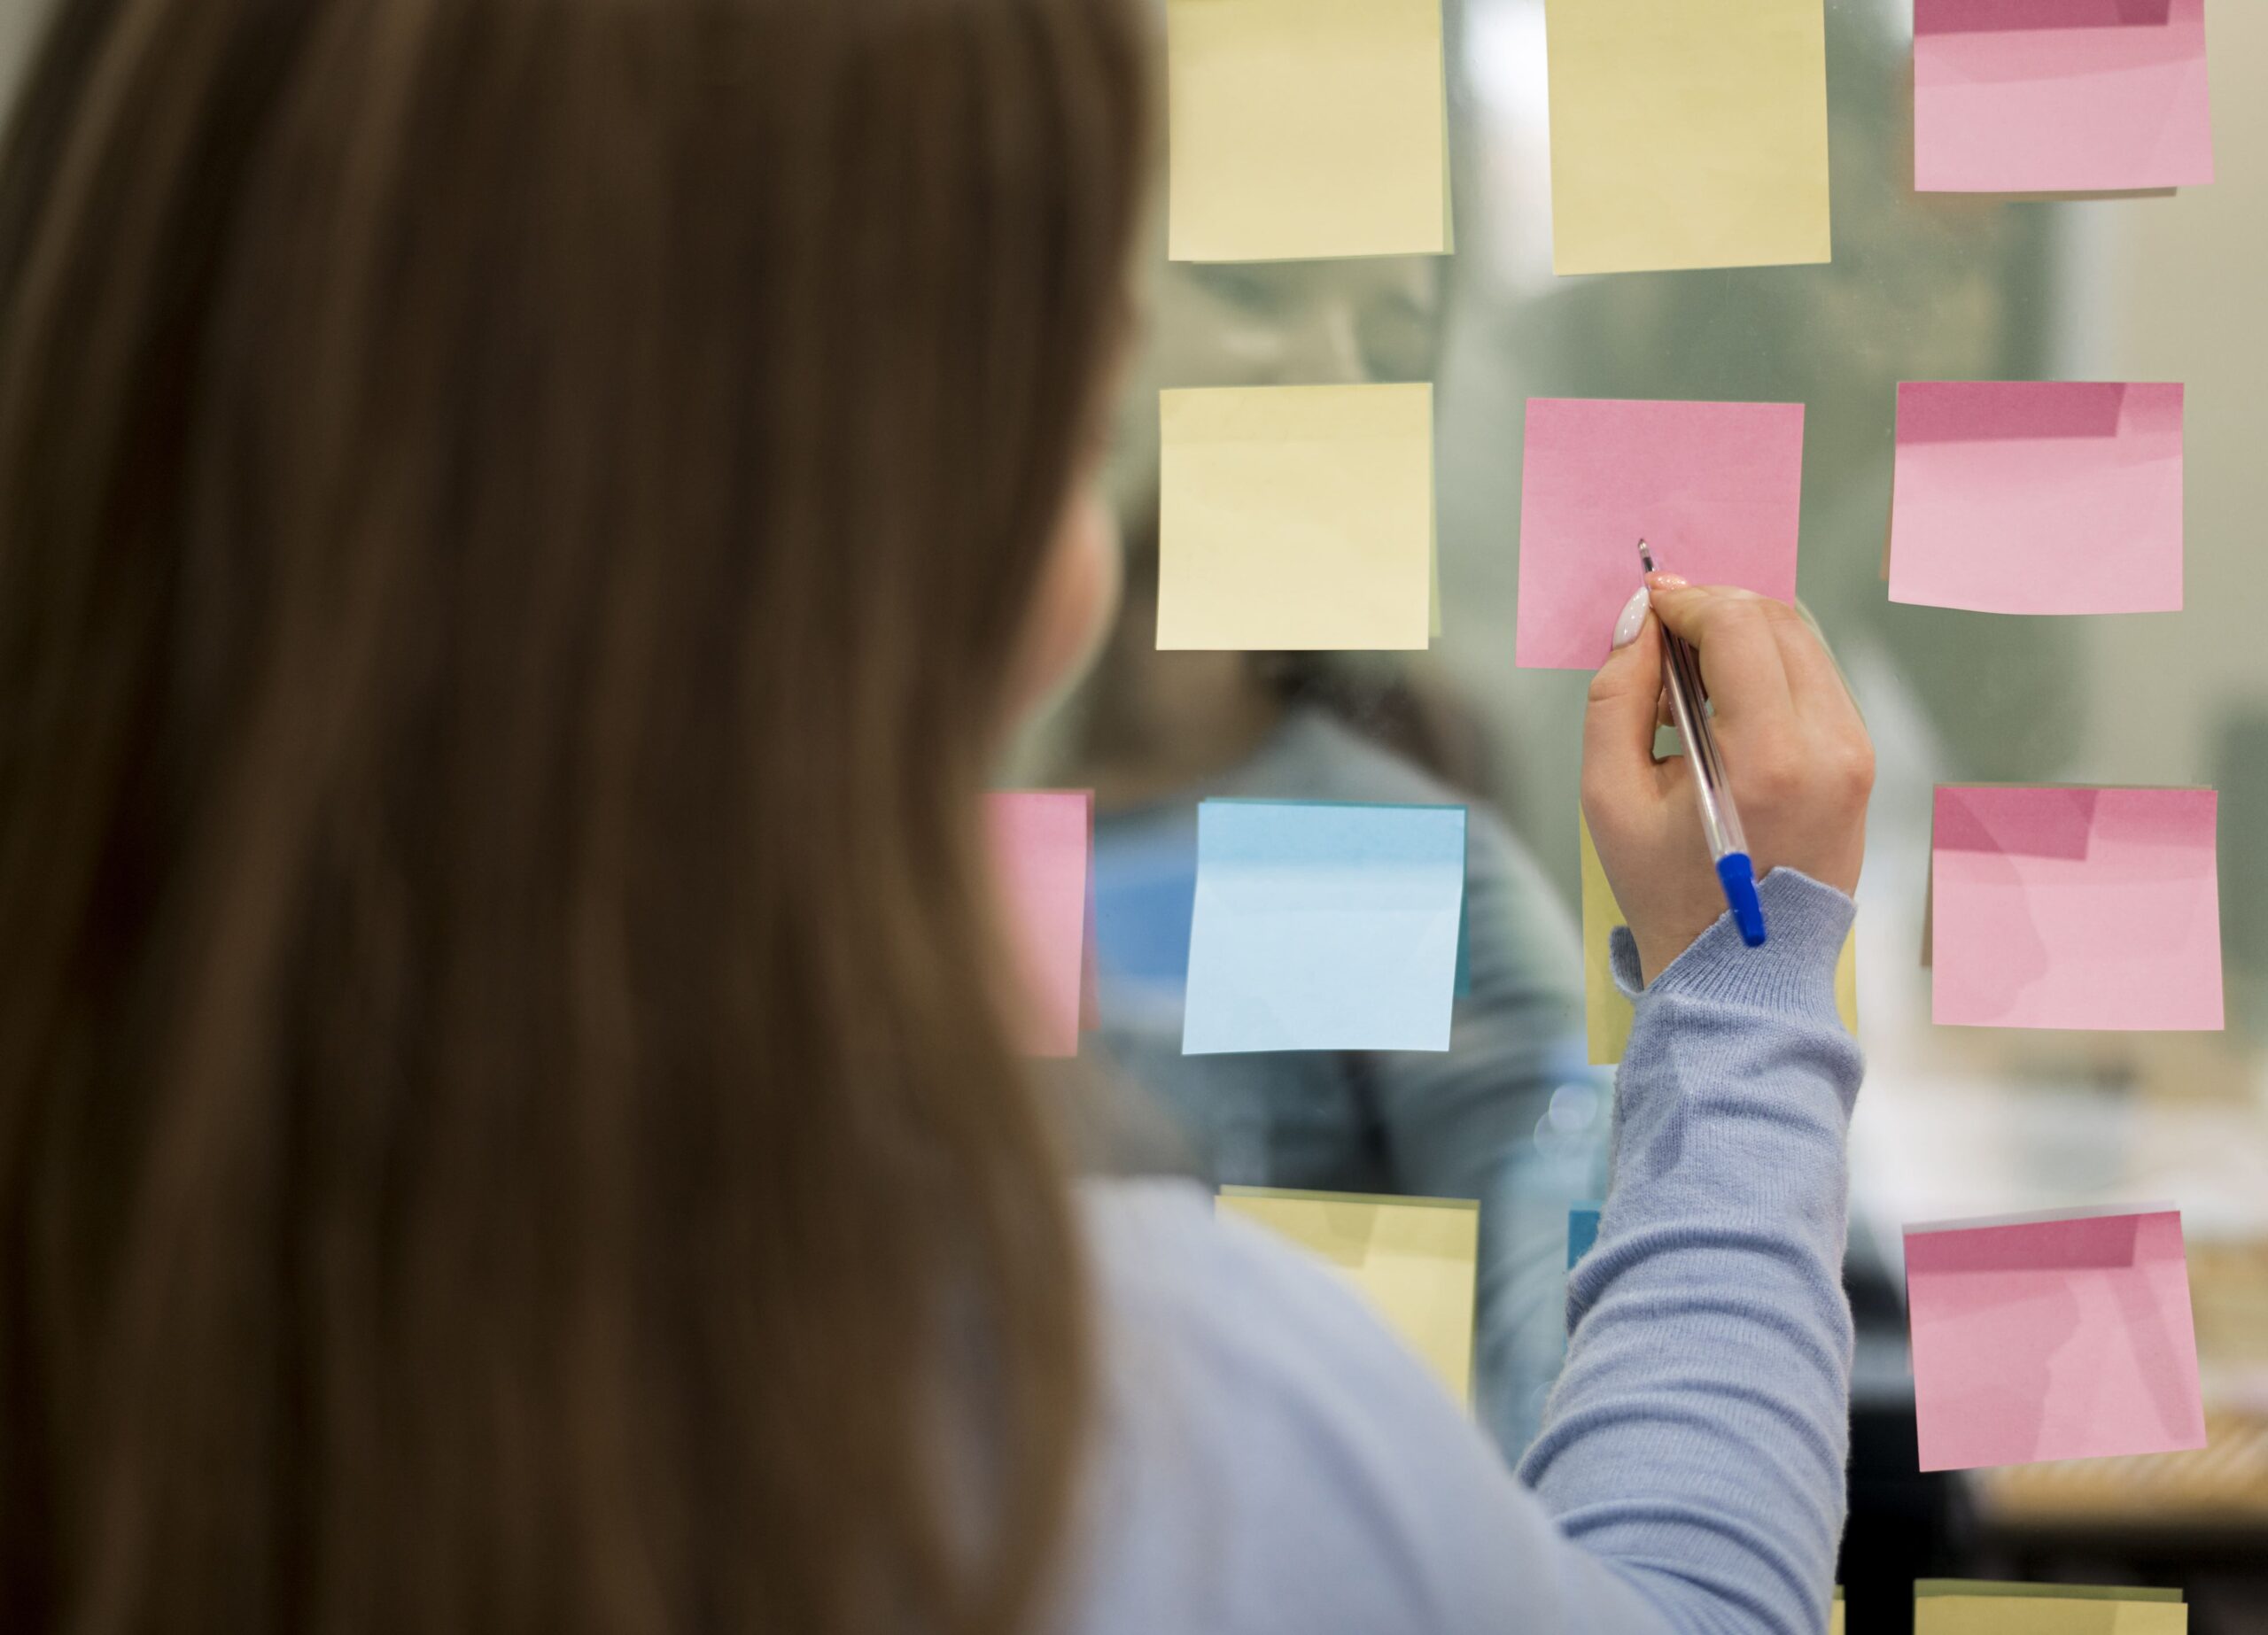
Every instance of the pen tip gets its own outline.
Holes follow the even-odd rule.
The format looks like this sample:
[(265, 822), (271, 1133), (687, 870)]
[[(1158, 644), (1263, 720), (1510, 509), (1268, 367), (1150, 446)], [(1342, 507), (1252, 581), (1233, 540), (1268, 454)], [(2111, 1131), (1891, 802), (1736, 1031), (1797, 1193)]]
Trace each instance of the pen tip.
[(1648, 543), (1642, 538), (1638, 542), (1637, 548), (1644, 570), (1650, 574), (1655, 570), (1653, 559)]

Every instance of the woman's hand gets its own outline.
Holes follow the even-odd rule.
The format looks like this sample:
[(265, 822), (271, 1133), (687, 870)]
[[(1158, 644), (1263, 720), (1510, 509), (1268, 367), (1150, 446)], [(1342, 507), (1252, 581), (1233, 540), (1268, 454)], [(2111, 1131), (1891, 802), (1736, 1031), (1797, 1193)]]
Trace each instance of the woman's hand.
[(1657, 761), (1651, 752), (1664, 686), (1663, 624), (1695, 646), (1713, 709), (1713, 722), (1758, 878), (1783, 864), (1851, 894), (1860, 876), (1874, 764), (1870, 741), (1843, 679), (1817, 636), (1790, 606), (1734, 587), (1692, 587), (1673, 575), (1653, 576), (1651, 610), (1636, 639), (1616, 649), (1593, 679), (1587, 707), (1581, 799), (1601, 861), (1635, 938), (1644, 978), (1651, 981), (1726, 910), (1726, 904), (1705, 842), (1686, 756)]

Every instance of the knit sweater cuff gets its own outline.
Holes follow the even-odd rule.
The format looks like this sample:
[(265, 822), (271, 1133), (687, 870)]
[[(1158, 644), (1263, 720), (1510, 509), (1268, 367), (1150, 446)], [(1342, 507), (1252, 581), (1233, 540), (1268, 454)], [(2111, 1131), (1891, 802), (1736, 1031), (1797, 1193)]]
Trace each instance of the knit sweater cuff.
[(1855, 903), (1846, 894), (1785, 866), (1774, 869), (1758, 885), (1768, 935), (1765, 945), (1751, 949), (1744, 943), (1730, 912), (1721, 916), (1648, 986), (1642, 983), (1636, 946), (1627, 926), (1614, 929), (1611, 941), (1612, 970), (1619, 989), (1634, 1002), (1643, 995), (1679, 996), (1787, 1016), (1836, 1017), (1835, 971), (1855, 914)]

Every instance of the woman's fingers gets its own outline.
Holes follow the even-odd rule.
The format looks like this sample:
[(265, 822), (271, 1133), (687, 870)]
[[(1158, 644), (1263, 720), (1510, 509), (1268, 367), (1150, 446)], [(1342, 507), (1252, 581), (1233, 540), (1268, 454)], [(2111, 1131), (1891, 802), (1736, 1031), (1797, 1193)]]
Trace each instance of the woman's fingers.
[(1612, 651), (1590, 684), (1584, 719), (1583, 791), (1586, 802), (1617, 802), (1649, 797), (1656, 786), (1657, 771), (1652, 753), (1658, 708), (1663, 686), (1659, 622), (1649, 616), (1635, 639)]
[(1822, 776), (1839, 786), (1862, 807), (1873, 787), (1874, 762), (1870, 740), (1853, 694), (1814, 623), (1800, 608), (1798, 621), (1777, 627), (1798, 712), (1804, 723), (1811, 755)]
[(1814, 726), (1833, 731), (1860, 727), (1860, 717), (1846, 681), (1816, 627), (1804, 609), (1798, 608), (1795, 620), (1776, 622), (1775, 627), (1797, 713)]
[(1666, 627), (1692, 644), (1698, 653), (1702, 676), (1721, 729), (1736, 735), (1783, 732), (1793, 729), (1796, 711), (1775, 624), (1797, 619), (1790, 607), (1739, 589), (1718, 586), (1663, 585), (1658, 580), (1652, 594), (1653, 608)]

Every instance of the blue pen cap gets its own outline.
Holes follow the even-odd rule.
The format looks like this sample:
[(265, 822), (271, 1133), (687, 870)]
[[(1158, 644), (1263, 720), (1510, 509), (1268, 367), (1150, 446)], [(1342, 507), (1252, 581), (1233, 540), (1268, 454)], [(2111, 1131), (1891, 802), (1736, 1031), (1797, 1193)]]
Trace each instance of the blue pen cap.
[(1745, 852), (1730, 852), (1717, 860), (1716, 868), (1729, 907), (1746, 946), (1760, 947), (1767, 941), (1766, 928), (1751, 858)]

